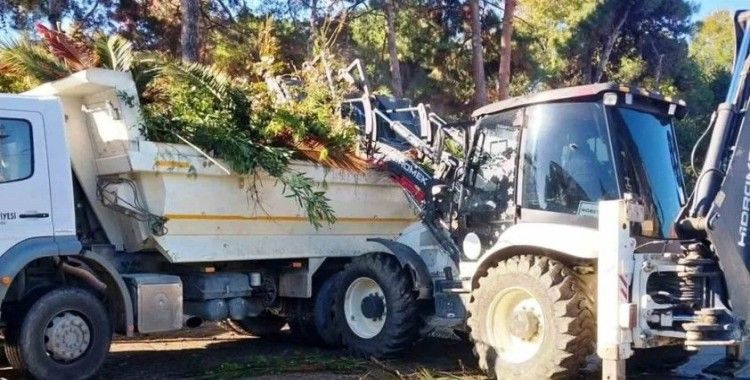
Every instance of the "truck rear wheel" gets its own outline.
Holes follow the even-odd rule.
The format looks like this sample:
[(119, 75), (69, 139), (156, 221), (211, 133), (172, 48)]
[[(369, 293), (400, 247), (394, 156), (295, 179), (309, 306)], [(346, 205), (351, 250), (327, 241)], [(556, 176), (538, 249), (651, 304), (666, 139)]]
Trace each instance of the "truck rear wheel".
[(355, 258), (341, 273), (340, 286), (336, 298), (336, 320), (341, 331), (344, 344), (354, 353), (361, 356), (390, 357), (397, 355), (411, 346), (419, 336), (419, 329), (421, 322), (417, 306), (417, 297), (412, 285), (411, 277), (407, 270), (403, 269), (394, 257), (377, 254), (370, 254)]
[(83, 379), (92, 377), (101, 366), (109, 350), (112, 337), (112, 328), (106, 308), (94, 295), (82, 289), (66, 287), (52, 290), (38, 298), (26, 311), (22, 318), (8, 327), (6, 334), (5, 351), (11, 366), (36, 378), (45, 379)]
[(340, 274), (337, 273), (330, 276), (321, 286), (316, 296), (313, 311), (313, 321), (318, 335), (322, 344), (328, 347), (340, 347), (344, 344), (342, 338), (341, 328), (337, 325), (336, 318), (336, 308), (335, 299), (340, 287)]
[(293, 312), (289, 319), (289, 325), (293, 335), (297, 336), (306, 342), (327, 347), (340, 347), (343, 345), (340, 328), (336, 325), (335, 316), (335, 297), (339, 287), (340, 275), (337, 273), (328, 277), (317, 290), (312, 300), (305, 300)]
[(475, 352), (479, 359), (480, 368), (499, 378), (533, 379), (544, 378), (574, 378), (594, 347), (594, 320), (589, 303), (582, 293), (584, 288), (575, 274), (558, 261), (529, 255), (522, 255), (502, 261), (479, 280), (478, 286), (473, 290), (470, 304), (468, 324), (470, 328)]
[(241, 335), (255, 336), (263, 338), (267, 337), (271, 337), (279, 335), (282, 329), (287, 323), (285, 319), (276, 315), (264, 311), (263, 313), (255, 317), (250, 317), (240, 320), (232, 320), (230, 319), (225, 321), (226, 326), (231, 330)]

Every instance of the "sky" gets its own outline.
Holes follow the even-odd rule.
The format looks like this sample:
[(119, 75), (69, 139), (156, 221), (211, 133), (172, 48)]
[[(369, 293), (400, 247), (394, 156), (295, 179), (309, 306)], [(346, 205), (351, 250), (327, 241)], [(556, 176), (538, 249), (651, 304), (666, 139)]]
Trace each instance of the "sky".
[(741, 8), (750, 9), (750, 0), (696, 0), (700, 5), (700, 10), (696, 16), (696, 20), (702, 19), (706, 16), (714, 11), (720, 10), (727, 9), (733, 12)]

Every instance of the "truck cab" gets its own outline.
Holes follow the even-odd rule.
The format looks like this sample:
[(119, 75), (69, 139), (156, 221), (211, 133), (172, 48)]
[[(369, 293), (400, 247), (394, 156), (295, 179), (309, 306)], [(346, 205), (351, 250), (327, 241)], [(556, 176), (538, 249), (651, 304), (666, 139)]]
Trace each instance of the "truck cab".
[(74, 239), (76, 235), (73, 203), (73, 188), (59, 185), (71, 183), (70, 158), (64, 132), (61, 107), (56, 98), (35, 98), (19, 96), (0, 95), (0, 179), (0, 227), (0, 252), (5, 252), (14, 246), (32, 238), (38, 239), (45, 238), (54, 246), (59, 241)]

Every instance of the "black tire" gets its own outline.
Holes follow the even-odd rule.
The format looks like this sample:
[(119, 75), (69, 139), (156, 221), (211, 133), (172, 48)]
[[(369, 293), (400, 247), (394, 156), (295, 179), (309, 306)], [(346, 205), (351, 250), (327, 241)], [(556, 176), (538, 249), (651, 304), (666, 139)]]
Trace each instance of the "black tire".
[(280, 335), (281, 330), (287, 323), (285, 319), (268, 312), (264, 312), (256, 317), (251, 317), (240, 320), (233, 320), (229, 319), (225, 321), (225, 326), (236, 333), (241, 335), (261, 337), (261, 338), (274, 337)]
[[(341, 271), (340, 284), (335, 301), (335, 313), (336, 323), (340, 329), (344, 345), (357, 356), (384, 358), (396, 356), (407, 349), (418, 339), (421, 321), (417, 305), (417, 295), (414, 290), (409, 272), (401, 267), (399, 263), (394, 257), (380, 254), (368, 254), (354, 259)], [(362, 278), (364, 282), (372, 280), (379, 286), (383, 294), (373, 294), (379, 306), (375, 307), (381, 316), (371, 319), (374, 321), (383, 318), (382, 327), (377, 333), (370, 337), (363, 337), (353, 331), (347, 319), (345, 302), (348, 290), (354, 283)], [(363, 308), (359, 311), (364, 313)]]
[(337, 323), (336, 316), (336, 305), (335, 300), (340, 287), (341, 276), (340, 273), (336, 273), (324, 281), (317, 293), (313, 309), (313, 322), (318, 336), (322, 345), (334, 348), (342, 347), (344, 344), (341, 329)]
[[(45, 379), (85, 379), (93, 377), (102, 365), (109, 351), (112, 335), (112, 326), (107, 312), (103, 304), (92, 293), (79, 288), (65, 287), (52, 290), (43, 295), (30, 306), (18, 324), (9, 325), (6, 331), (5, 351), (11, 366), (34, 378)], [(74, 323), (84, 322), (88, 332), (88, 345), (78, 358), (65, 360), (52, 354), (45, 345), (49, 338), (45, 333), (54, 327), (55, 319), (61, 316)], [(74, 333), (81, 333), (80, 329)], [(75, 335), (79, 338), (83, 335)]]
[(336, 273), (328, 277), (316, 291), (314, 297), (310, 300), (300, 300), (291, 312), (288, 320), (292, 335), (306, 343), (326, 347), (330, 347), (334, 348), (343, 346), (343, 343), (340, 329), (336, 323), (335, 316), (335, 297), (340, 280), (340, 274)]
[(658, 373), (667, 373), (675, 369), (688, 362), (696, 352), (685, 350), (683, 346), (679, 345), (674, 345), (670, 346), (665, 346), (642, 349), (634, 349), (633, 355), (627, 359), (627, 366), (628, 370), (634, 370), (639, 372)]
[[(497, 378), (518, 379), (564, 378), (576, 377), (587, 356), (593, 352), (595, 339), (595, 324), (590, 304), (583, 292), (584, 286), (571, 270), (558, 261), (530, 255), (523, 255), (510, 258), (489, 269), (486, 275), (479, 279), (478, 286), (473, 290), (469, 310), (468, 322), (475, 351), (481, 368)], [(504, 319), (512, 316), (522, 323), (514, 326), (515, 332), (510, 331), (511, 325), (506, 325), (505, 330), (495, 330), (499, 324), (488, 326), (490, 318)], [(517, 343), (520, 339), (537, 346), (523, 354)], [(504, 349), (496, 340), (507, 339)], [(529, 308), (532, 312), (527, 311), (526, 305), (536, 305)], [(523, 312), (517, 311), (519, 306), (523, 306)]]
[(300, 299), (296, 304), (295, 310), (288, 315), (287, 320), (292, 337), (302, 342), (303, 343), (315, 345), (319, 343), (319, 338), (314, 323), (312, 311), (312, 301), (309, 299)]

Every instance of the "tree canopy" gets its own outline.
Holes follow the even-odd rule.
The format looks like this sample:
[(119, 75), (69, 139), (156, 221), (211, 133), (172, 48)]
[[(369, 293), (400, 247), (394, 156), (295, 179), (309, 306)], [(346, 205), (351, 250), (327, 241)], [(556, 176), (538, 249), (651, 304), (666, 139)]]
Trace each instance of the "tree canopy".
[[(720, 101), (727, 86), (734, 46), (731, 15), (726, 11), (713, 13), (703, 20), (695, 20), (699, 6), (690, 0), (339, 0), (272, 0), (260, 2), (241, 0), (121, 0), (7, 0), (0, 3), (0, 26), (32, 41), (39, 38), (33, 27), (38, 23), (93, 42), (100, 35), (118, 35), (130, 42), (137, 53), (185, 59), (213, 66), (244, 82), (262, 77), (262, 70), (284, 71), (300, 68), (327, 48), (340, 62), (361, 58), (374, 89), (380, 92), (393, 93), (431, 104), (439, 113), (455, 118), (465, 118), (478, 102), (497, 100), (506, 93), (513, 96), (549, 88), (605, 81), (634, 84), (686, 99), (692, 111), (680, 128), (680, 145), (684, 157), (706, 124), (714, 106)], [(20, 91), (37, 83), (37, 79), (7, 70), (7, 62), (0, 62), (0, 91)], [(257, 48), (270, 26), (274, 31), (275, 50), (262, 52)], [(501, 54), (503, 30), (512, 25), (505, 55)], [(501, 77), (503, 62), (509, 74), (508, 80)]]

